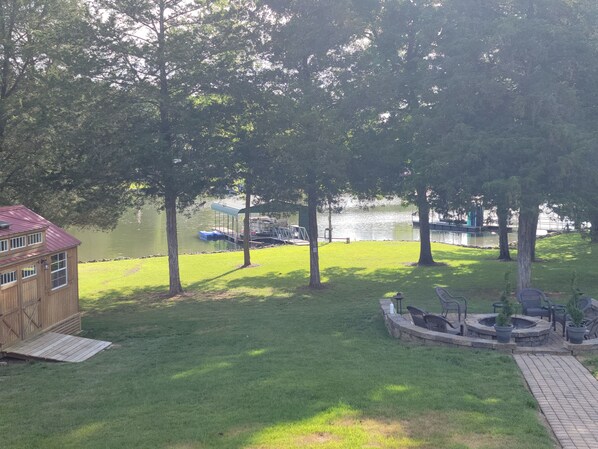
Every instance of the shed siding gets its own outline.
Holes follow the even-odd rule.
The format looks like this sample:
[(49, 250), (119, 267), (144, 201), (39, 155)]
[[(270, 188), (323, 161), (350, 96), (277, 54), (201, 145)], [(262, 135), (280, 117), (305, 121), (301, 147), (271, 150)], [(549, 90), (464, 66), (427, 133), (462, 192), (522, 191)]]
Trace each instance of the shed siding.
[(21, 336), (21, 310), (19, 305), (18, 292), (18, 286), (16, 284), (0, 289), (0, 347), (14, 342), (20, 340)]
[(50, 269), (44, 271), (44, 277), (46, 288), (46, 294), (42, 301), (42, 316), (43, 328), (48, 328), (58, 323), (79, 312), (77, 285), (77, 249), (75, 248), (67, 251), (67, 260), (68, 282), (66, 286), (53, 290), (51, 288), (51, 274)]

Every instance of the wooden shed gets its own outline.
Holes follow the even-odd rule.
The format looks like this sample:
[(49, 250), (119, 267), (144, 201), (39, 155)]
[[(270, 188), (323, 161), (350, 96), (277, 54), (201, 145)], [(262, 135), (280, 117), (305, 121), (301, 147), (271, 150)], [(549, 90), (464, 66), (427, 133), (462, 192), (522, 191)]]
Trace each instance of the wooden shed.
[(75, 334), (81, 332), (81, 323), (78, 294), (77, 249), (81, 242), (60, 228), (24, 206), (23, 205), (0, 207), (0, 352), (10, 345), (44, 331), (52, 331), (67, 334)]

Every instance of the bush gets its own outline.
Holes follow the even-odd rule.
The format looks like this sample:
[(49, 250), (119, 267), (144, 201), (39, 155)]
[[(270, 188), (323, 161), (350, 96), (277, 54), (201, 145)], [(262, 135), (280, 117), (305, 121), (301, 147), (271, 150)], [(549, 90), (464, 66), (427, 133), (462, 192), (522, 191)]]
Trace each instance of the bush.
[(510, 298), (511, 295), (510, 272), (506, 272), (504, 277), (505, 281), (505, 287), (501, 295), (501, 300), (502, 306), (501, 310), (496, 319), (496, 325), (501, 326), (510, 326), (512, 323), (512, 316), (515, 312), (515, 306)]
[(571, 284), (571, 297), (566, 306), (566, 310), (569, 316), (570, 316), (571, 326), (576, 327), (583, 327), (584, 314), (579, 305), (579, 299), (583, 294), (577, 286), (576, 283), (576, 273), (574, 273), (572, 277)]

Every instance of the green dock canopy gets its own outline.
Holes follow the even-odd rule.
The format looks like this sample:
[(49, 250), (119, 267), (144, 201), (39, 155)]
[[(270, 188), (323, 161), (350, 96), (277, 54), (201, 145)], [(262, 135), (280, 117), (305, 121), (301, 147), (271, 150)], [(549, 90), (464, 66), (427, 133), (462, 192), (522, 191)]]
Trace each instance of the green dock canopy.
[(301, 209), (306, 207), (299, 204), (289, 203), (277, 201), (274, 201), (266, 203), (260, 204), (253, 206), (248, 209), (243, 208), (239, 210), (239, 213), (244, 213), (247, 211), (250, 213), (257, 213), (264, 214), (281, 212), (294, 213), (298, 213)]
[(214, 203), (211, 205), (211, 209), (218, 212), (233, 216), (237, 216), (238, 214), (247, 212), (252, 213), (258, 213), (263, 214), (280, 212), (297, 213), (306, 207), (298, 204), (279, 202), (270, 202), (268, 203), (260, 204), (253, 206), (248, 209), (245, 208), (239, 209), (219, 203)]
[(212, 210), (232, 216), (238, 216), (238, 215), (241, 211), (242, 210), (232, 207), (217, 203), (212, 203), (211, 208)]

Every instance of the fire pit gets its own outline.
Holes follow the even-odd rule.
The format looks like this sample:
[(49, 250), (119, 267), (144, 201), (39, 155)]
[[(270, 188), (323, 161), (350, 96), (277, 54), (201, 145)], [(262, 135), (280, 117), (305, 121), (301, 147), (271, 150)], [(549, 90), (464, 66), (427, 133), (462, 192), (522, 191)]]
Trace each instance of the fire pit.
[[(550, 323), (534, 317), (519, 315), (514, 315), (512, 318), (514, 329), (512, 333), (512, 341), (521, 346), (539, 346), (543, 345), (547, 342), (550, 331)], [(481, 315), (470, 315), (465, 321), (467, 335), (475, 338), (490, 339), (496, 339), (496, 333), (494, 326), (497, 314), (485, 314)]]

